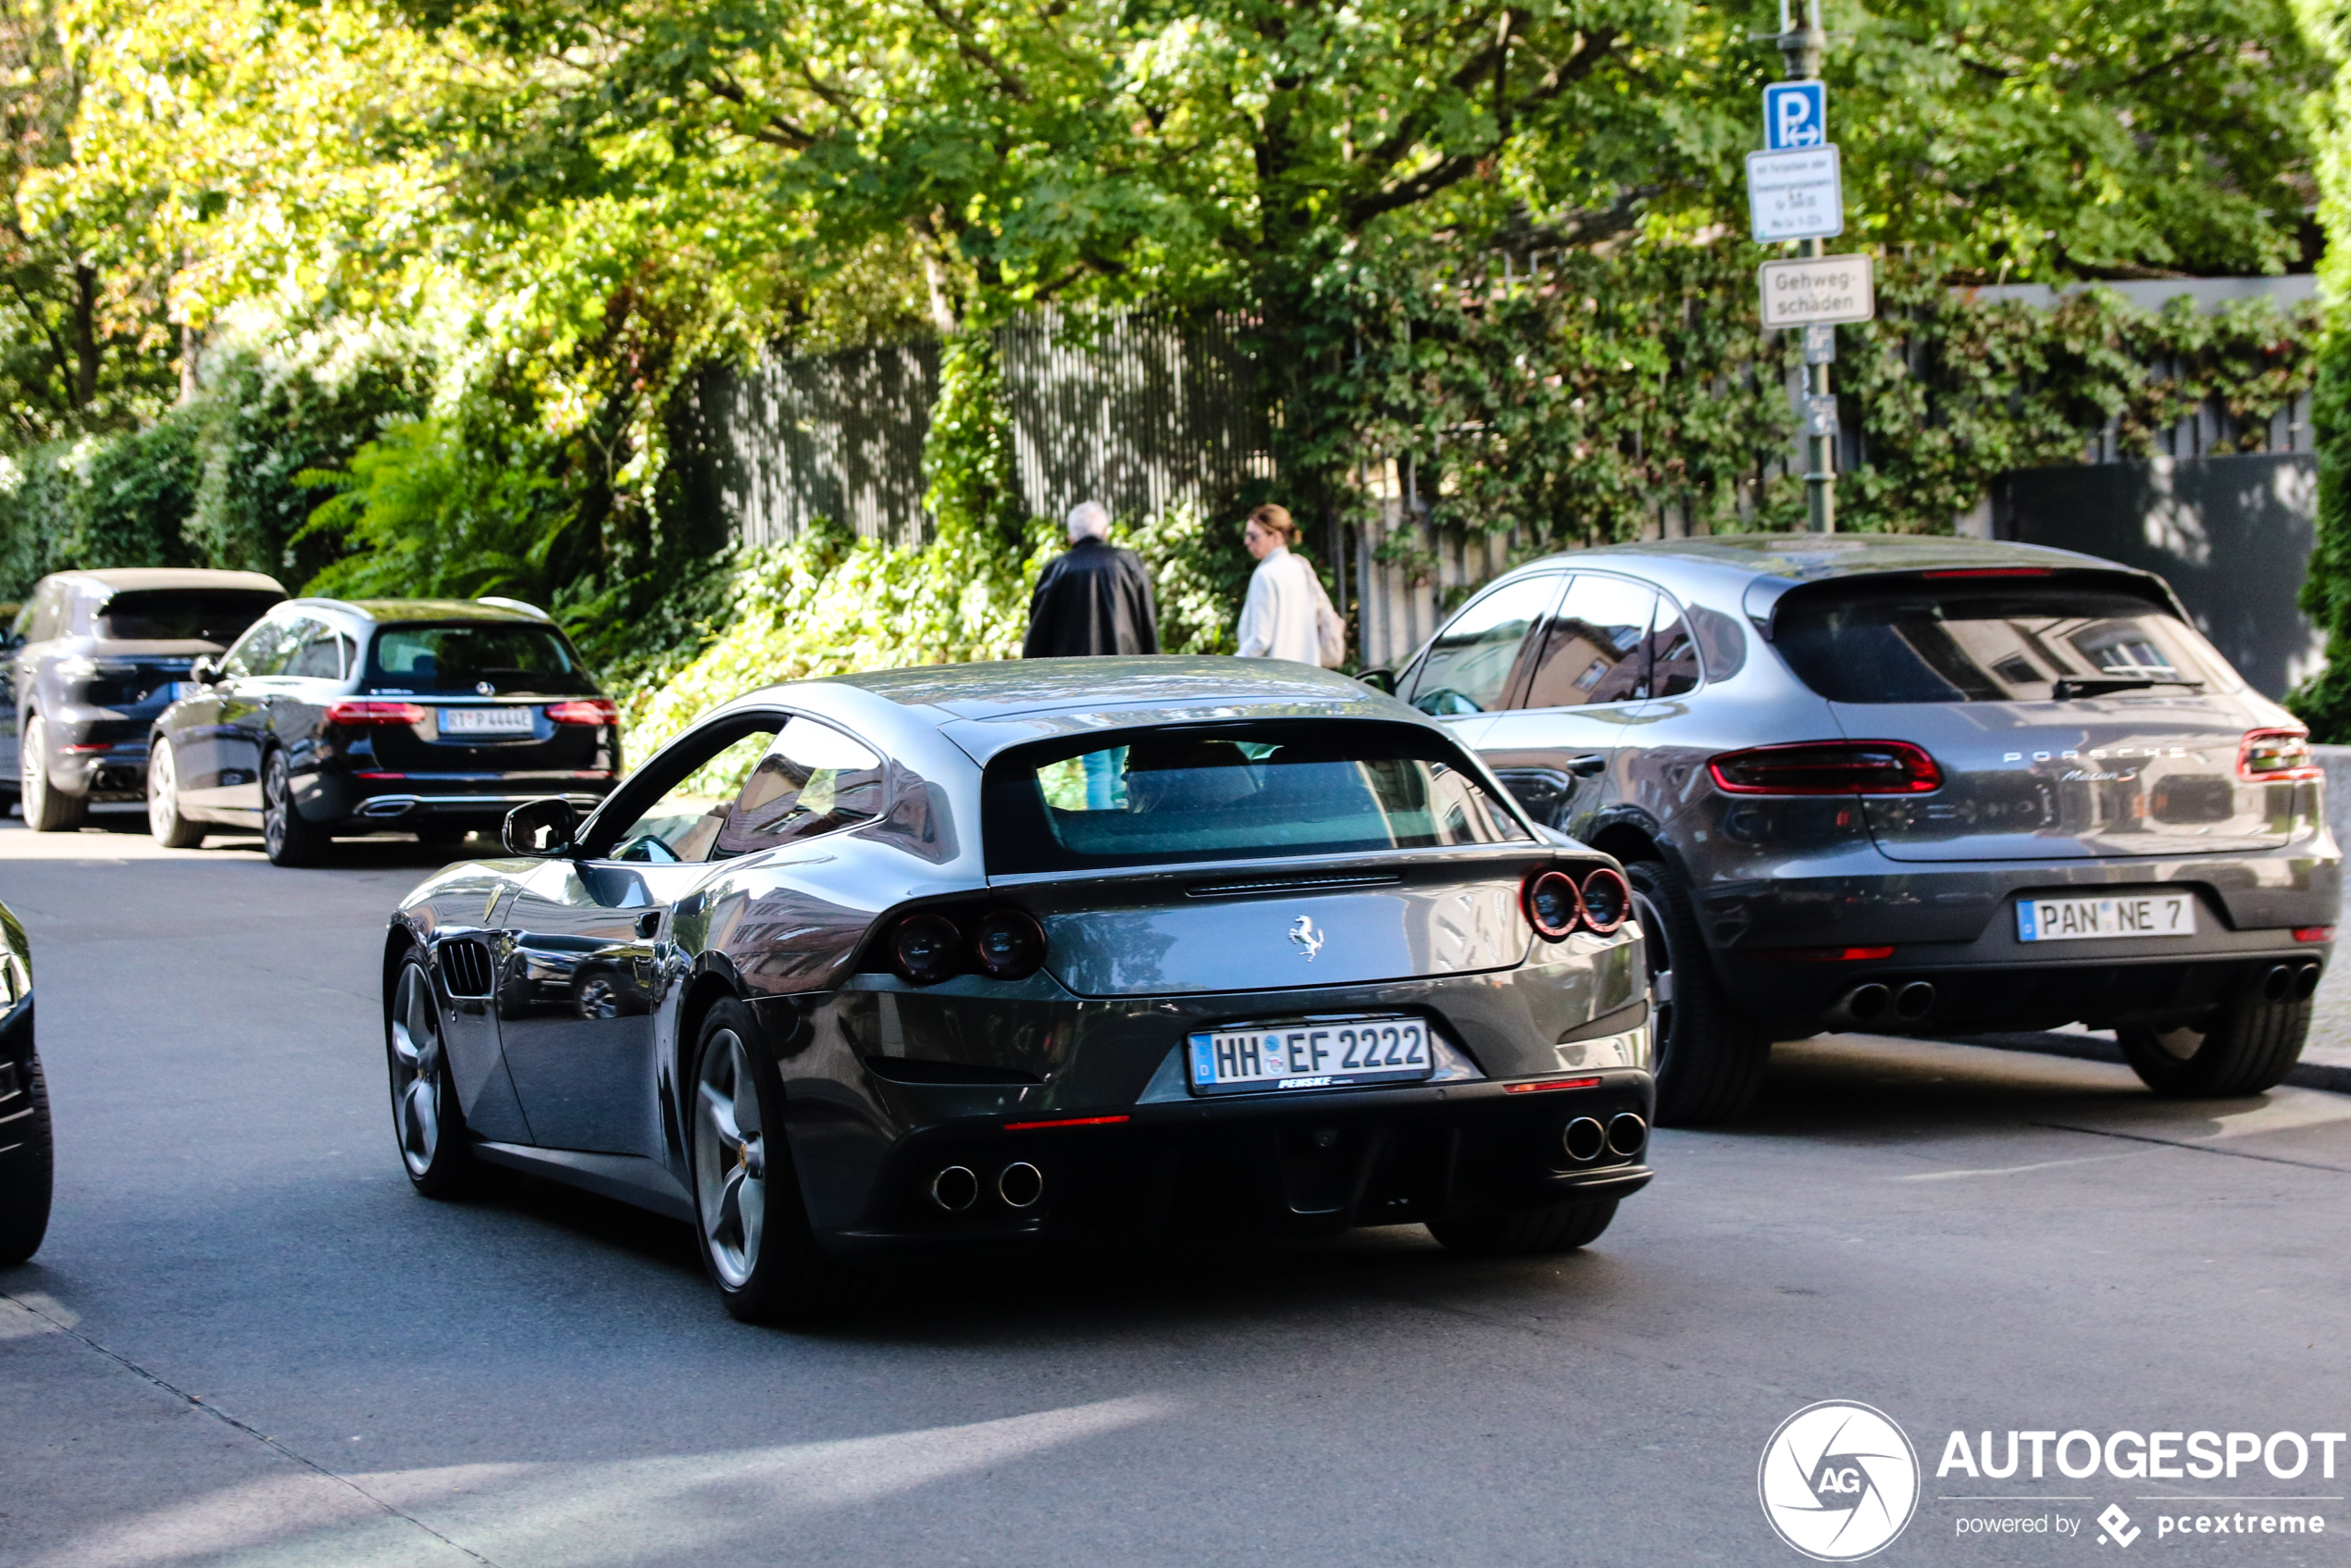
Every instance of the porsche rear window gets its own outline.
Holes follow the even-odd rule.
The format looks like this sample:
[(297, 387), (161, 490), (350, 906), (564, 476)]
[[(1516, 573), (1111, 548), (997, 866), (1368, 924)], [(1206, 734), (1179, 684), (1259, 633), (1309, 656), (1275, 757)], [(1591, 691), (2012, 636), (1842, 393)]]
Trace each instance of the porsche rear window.
[(1384, 724), (1311, 723), (1160, 729), (1023, 749), (989, 765), (985, 786), (986, 861), (990, 874), (1421, 848), (1523, 840), (1529, 835), (1482, 787), (1438, 738)]
[(266, 591), (161, 589), (120, 591), (110, 596), (98, 613), (95, 635), (105, 641), (201, 641), (227, 646), (284, 596)]
[(1777, 616), (1773, 642), (1807, 686), (1831, 701), (1861, 703), (2045, 701), (2124, 692), (2235, 690), (2239, 682), (2219, 653), (2167, 608), (2114, 585), (2052, 579), (1981, 579), (1874, 585), (1791, 595)]

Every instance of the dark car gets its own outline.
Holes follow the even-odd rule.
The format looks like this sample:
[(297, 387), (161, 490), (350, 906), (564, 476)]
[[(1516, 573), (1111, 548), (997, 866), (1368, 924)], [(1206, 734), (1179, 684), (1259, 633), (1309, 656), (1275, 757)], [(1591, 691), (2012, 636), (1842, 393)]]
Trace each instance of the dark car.
[(1424, 1222), (1446, 1245), (1474, 1251), (1563, 1251), (1598, 1237), (1622, 1197), (1641, 1188), (1651, 1089), (1640, 940), (1618, 866), (1536, 829), (1443, 728), (1339, 675), (1267, 660), (1066, 659), (901, 671), (774, 687), (727, 704), (653, 758), (581, 825), (562, 801), (522, 808), (506, 827), (512, 858), (453, 866), (417, 889), (394, 915), (382, 969), (394, 1124), (409, 1176), (429, 1196), (463, 1190), (486, 1164), (533, 1171), (693, 1222), (728, 1311), (753, 1319), (815, 1311), (865, 1266), (910, 1257), (1012, 1251), (1163, 1228), (1304, 1230)]
[(1555, 555), (1502, 577), (1457, 613), (1398, 680), (1400, 696), (1448, 721), (1541, 820), (1627, 863), (1658, 992), (1660, 1116), (1692, 1123), (1735, 1114), (1756, 1094), (1771, 1042), (1833, 1028), (1952, 1035), (2084, 1025), (2113, 1028), (2140, 1076), (2164, 1094), (2235, 1095), (2274, 1086), (2298, 1057), (2340, 902), (2341, 853), (2327, 830), (2304, 728), (2244, 684), (2156, 577), (2064, 551), (1959, 539), (1776, 535), (1670, 541)]
[(218, 662), (199, 661), (190, 691), (155, 720), (146, 796), (153, 836), (168, 847), (194, 847), (211, 827), (261, 832), (269, 858), (280, 865), (315, 862), (332, 836), (411, 828), (428, 842), (454, 843), (474, 830), (495, 830), (517, 803), (559, 795), (585, 812), (613, 789), (620, 762), (616, 713), (562, 632), (540, 611), (506, 601), (342, 601), (309, 598), (285, 602), (258, 622)]
[(149, 732), (157, 716), (180, 691), (197, 657), (218, 654), (286, 593), (274, 579), (255, 573), (195, 569), (129, 568), (54, 574), (42, 579), (13, 622), (11, 667), (19, 753), (15, 771), (24, 816), (36, 831), (65, 831), (80, 827), (93, 801), (137, 801), (143, 797)]
[(6, 906), (0, 906), (0, 1266), (21, 1262), (35, 1254), (45, 1236), (51, 1211), (53, 1171), (51, 1121), (42, 1067), (35, 1047), (31, 952), (21, 925)]

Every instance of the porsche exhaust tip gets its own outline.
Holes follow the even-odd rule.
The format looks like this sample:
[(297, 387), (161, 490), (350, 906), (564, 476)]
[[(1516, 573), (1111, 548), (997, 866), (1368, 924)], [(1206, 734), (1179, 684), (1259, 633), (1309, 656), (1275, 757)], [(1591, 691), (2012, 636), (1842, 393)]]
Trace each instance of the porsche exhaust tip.
[(2269, 1002), (2284, 1002), (2295, 989), (2296, 977), (2294, 968), (2283, 964), (2277, 964), (2269, 969), (2262, 977), (2260, 988), (2262, 998)]
[(1606, 1130), (1607, 1146), (1611, 1151), (1622, 1157), (1629, 1158), (1638, 1153), (1645, 1145), (1648, 1129), (1645, 1120), (1638, 1114), (1627, 1112), (1619, 1114), (1611, 1119)]
[(1597, 1159), (1607, 1145), (1607, 1132), (1600, 1121), (1589, 1116), (1578, 1116), (1568, 1122), (1562, 1131), (1561, 1140), (1562, 1151), (1573, 1163), (1583, 1164)]
[(2294, 995), (2298, 1000), (2307, 1000), (2313, 996), (2319, 985), (2322, 973), (2320, 964), (2311, 964), (2303, 966), (2297, 971), (2294, 987)]
[(1885, 1015), (1893, 1002), (1893, 994), (1889, 988), (1881, 983), (1872, 982), (1856, 987), (1845, 999), (1842, 1011), (1855, 1023), (1866, 1025), (1876, 1021)]
[(1894, 1013), (1903, 1022), (1916, 1022), (1924, 1017), (1934, 1007), (1936, 997), (1935, 988), (1929, 982), (1915, 981), (1902, 987), (1894, 999)]
[(1041, 1197), (1045, 1182), (1041, 1171), (1035, 1165), (1026, 1162), (1015, 1162), (1005, 1166), (1000, 1174), (997, 1184), (998, 1195), (1007, 1206), (1017, 1210), (1033, 1206)]
[(942, 1169), (933, 1177), (929, 1187), (929, 1196), (938, 1208), (950, 1213), (962, 1213), (970, 1209), (976, 1201), (979, 1191), (978, 1178), (969, 1168), (960, 1165), (952, 1165)]

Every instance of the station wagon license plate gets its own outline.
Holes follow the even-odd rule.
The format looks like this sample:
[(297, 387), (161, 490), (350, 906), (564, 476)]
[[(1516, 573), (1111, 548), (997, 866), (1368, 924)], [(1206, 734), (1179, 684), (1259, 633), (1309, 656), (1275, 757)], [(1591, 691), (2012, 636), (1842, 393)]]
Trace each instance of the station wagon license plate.
[(1201, 1095), (1332, 1089), (1370, 1084), (1420, 1081), (1433, 1075), (1434, 1062), (1427, 1026), (1423, 1019), (1406, 1016), (1308, 1017), (1235, 1029), (1200, 1032), (1188, 1037), (1191, 1092)]
[(2024, 942), (2100, 939), (2192, 936), (2196, 933), (2195, 897), (2187, 892), (2020, 900), (2016, 906), (2018, 938)]
[(438, 710), (438, 732), (442, 735), (530, 735), (535, 731), (532, 711), (526, 707), (451, 707)]

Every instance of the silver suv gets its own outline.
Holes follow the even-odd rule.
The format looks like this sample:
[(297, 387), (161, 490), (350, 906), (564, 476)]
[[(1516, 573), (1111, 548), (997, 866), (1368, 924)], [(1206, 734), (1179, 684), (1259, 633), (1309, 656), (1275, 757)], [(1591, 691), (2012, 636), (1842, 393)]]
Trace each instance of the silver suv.
[(1454, 725), (1539, 819), (1626, 863), (1653, 972), (1661, 1118), (1689, 1125), (1737, 1114), (1756, 1094), (1772, 1041), (1833, 1028), (1947, 1035), (2084, 1025), (2112, 1028), (2143, 1080), (2163, 1094), (2241, 1095), (2274, 1086), (2298, 1058), (2340, 903), (2341, 866), (2302, 726), (2236, 676), (2158, 578), (2082, 554), (2014, 544), (1914, 537), (1768, 535), (1656, 542), (1548, 557), (1499, 579), (1458, 612), (1398, 678), (1399, 695)]

